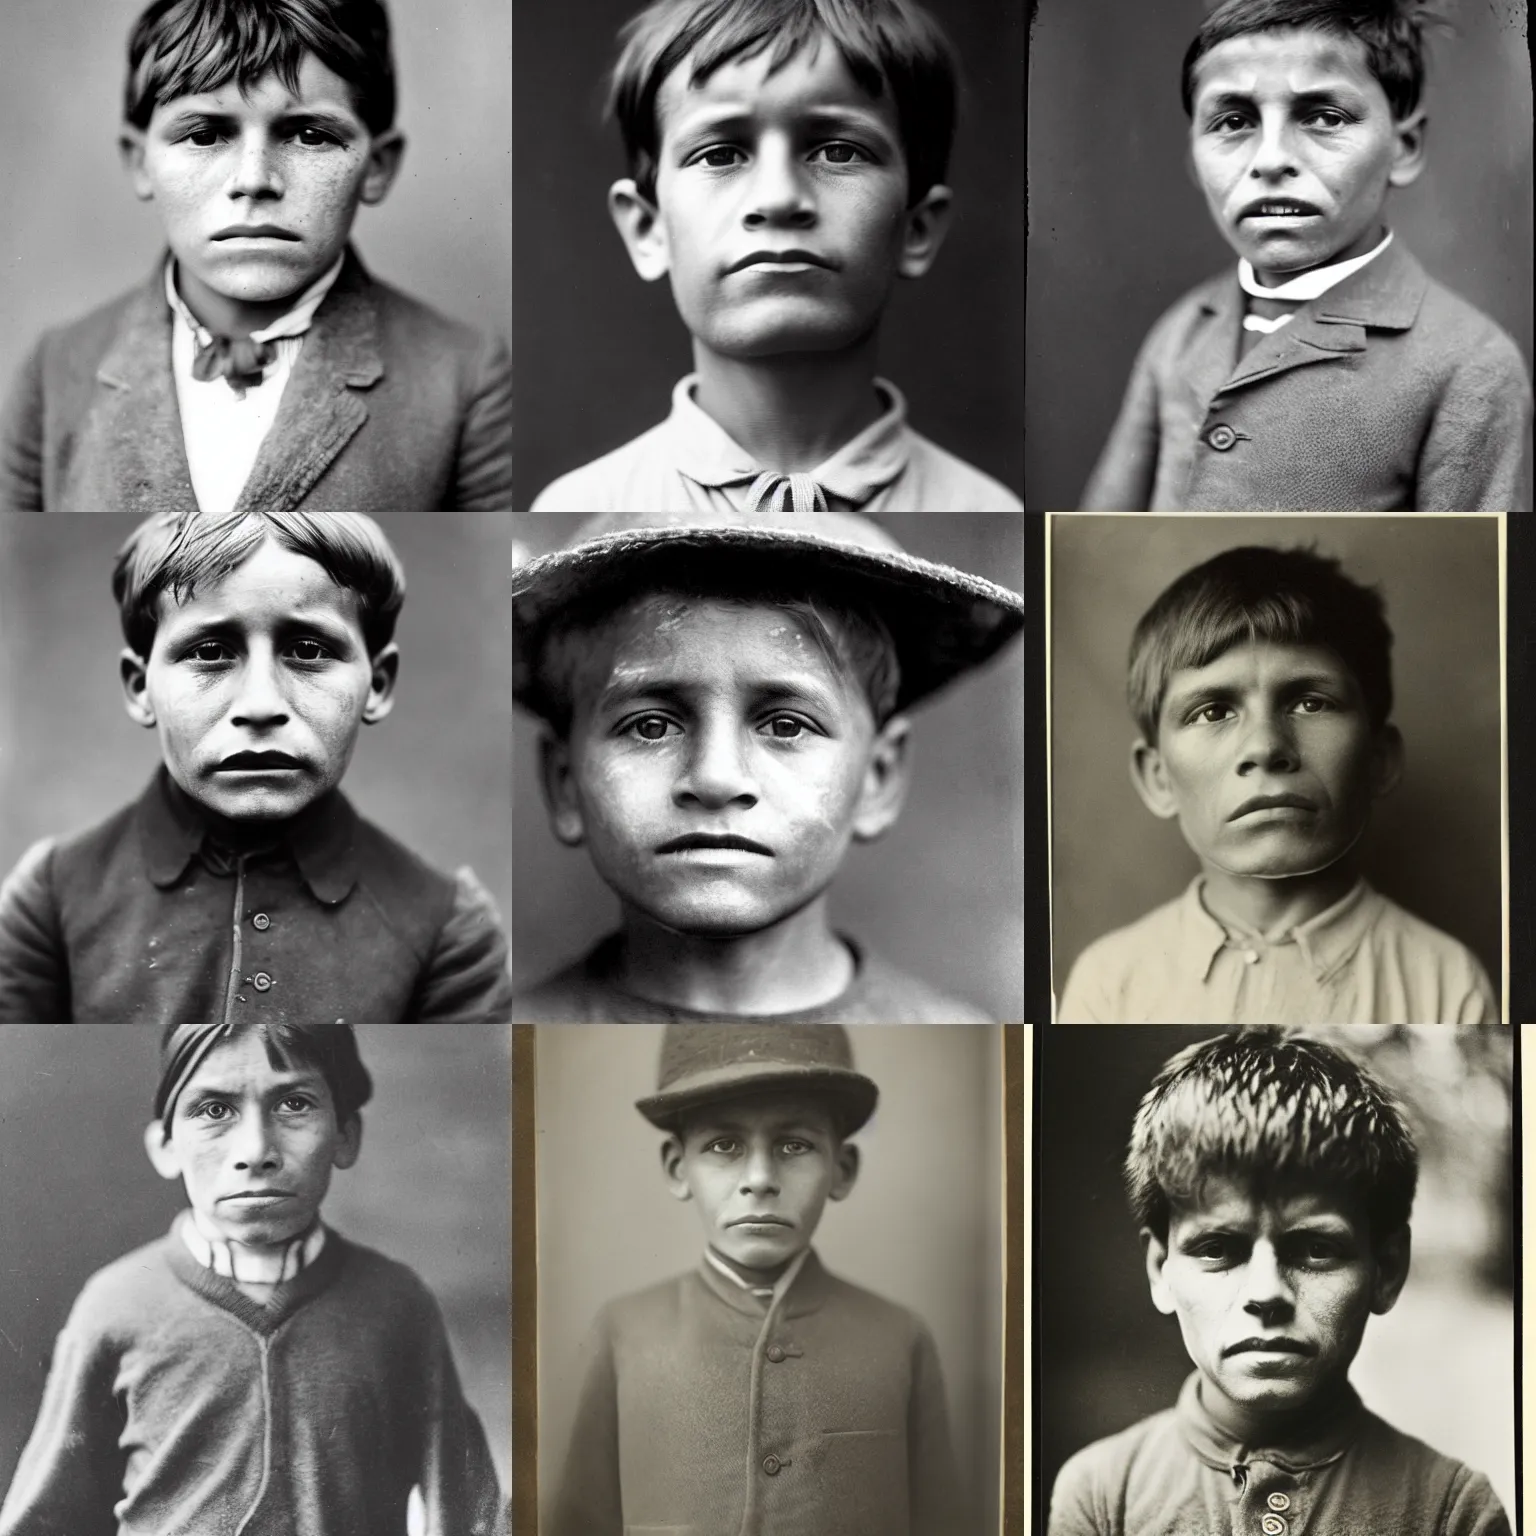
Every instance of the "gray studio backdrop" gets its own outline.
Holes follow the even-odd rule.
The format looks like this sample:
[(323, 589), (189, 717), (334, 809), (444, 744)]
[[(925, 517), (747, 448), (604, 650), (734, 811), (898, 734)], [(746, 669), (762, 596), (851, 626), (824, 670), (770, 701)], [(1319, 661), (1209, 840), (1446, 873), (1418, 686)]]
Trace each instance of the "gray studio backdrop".
[[(159, 1029), (132, 1025), (0, 1025), (0, 1334), (7, 1362), (0, 1376), (0, 1498), (8, 1484), (38, 1411), (54, 1340), (86, 1278), (111, 1261), (163, 1234), (186, 1200), (180, 1185), (160, 1180), (143, 1154), (141, 1134), (149, 1119), (157, 1076)], [(441, 1304), (466, 1396), (482, 1418), (504, 1493), (510, 1478), (510, 1034), (500, 1026), (358, 1026), (361, 1053), (375, 1081), (375, 1097), (364, 1109), (364, 1149), (354, 1169), (336, 1173), (323, 1210), (326, 1222), (344, 1235), (412, 1267)]]
[[(1000, 1030), (984, 1026), (855, 1026), (852, 1035), (856, 1066), (877, 1081), (882, 1096), (875, 1117), (856, 1137), (864, 1158), (858, 1182), (845, 1202), (828, 1205), (814, 1246), (832, 1273), (914, 1310), (932, 1329), (945, 1375), (957, 1454), (973, 1498), (977, 1531), (996, 1530), (1002, 1347), (1002, 1126)], [(582, 1376), (581, 1341), (601, 1304), (689, 1270), (700, 1262), (703, 1240), (695, 1209), (670, 1197), (657, 1155), (664, 1136), (634, 1110), (634, 1099), (654, 1090), (662, 1026), (542, 1026), (537, 1033), (539, 1312), (539, 1467), (541, 1499), (548, 1502), (563, 1463)], [(954, 1536), (974, 1528), (957, 1521)]]
[(1394, 719), (1405, 737), (1405, 771), (1397, 791), (1377, 804), (1362, 847), (1365, 874), (1383, 893), (1470, 946), (1486, 966), (1498, 994), (1501, 970), (1501, 713), (1498, 519), (1488, 517), (1180, 517), (1067, 515), (1050, 518), (1053, 966), (1058, 996), (1075, 958), (1090, 941), (1176, 896), (1199, 869), (1175, 822), (1157, 820), (1132, 788), (1127, 762), (1136, 731), (1125, 704), (1127, 654), (1135, 622), (1169, 582), (1204, 559), (1238, 545), (1309, 546), (1341, 560), (1347, 575), (1382, 589), (1393, 634)]
[[(991, 665), (969, 675), (914, 713), (912, 790), (897, 826), (878, 843), (853, 846), (832, 887), (830, 908), (834, 924), (925, 981), (975, 1002), (1003, 1022), (1023, 1019), (1023, 646), (1017, 638)], [(585, 851), (561, 847), (550, 833), (538, 784), (537, 722), (520, 710), (514, 712), (513, 839), (516, 853), (512, 929), (513, 982), (523, 989), (578, 957), (618, 924), (618, 903), (596, 874)], [(1019, 591), (1023, 583), (1023, 528), (1019, 514), (889, 514), (875, 518), (913, 554), (954, 565)], [(560, 547), (583, 520), (575, 514), (514, 514), (514, 538), (533, 556)]]
[[(614, 61), (617, 28), (641, 8), (640, 0), (580, 0), (580, 25), (573, 25), (571, 0), (517, 0), (514, 39), (516, 232), (513, 269), (518, 318), (513, 357), (522, 388), (514, 427), (515, 507), (525, 508), (554, 477), (616, 447), (665, 418), (675, 382), (692, 367), (688, 334), (676, 314), (667, 282), (645, 283), (635, 274), (606, 210), (607, 187), (627, 172), (619, 131), (601, 120), (604, 75)], [(906, 394), (915, 428), (1020, 492), (1024, 468), (1019, 431), (1023, 408), (1024, 6), (984, 0), (924, 0), (951, 36), (960, 57), (965, 88), (949, 181), (956, 198), (953, 226), (933, 270), (920, 281), (899, 283), (883, 334), (880, 369)]]
[[(1186, 169), (1188, 125), (1179, 96), (1180, 62), (1205, 11), (1200, 0), (1039, 0), (1030, 36), (1028, 289), (1025, 502), (1032, 508), (1075, 508), (1120, 404), (1134, 356), (1153, 321), (1190, 288), (1237, 260), (1212, 223), (1192, 173)], [(1428, 74), (1429, 159), (1418, 183), (1389, 197), (1388, 221), (1429, 272), (1500, 323), (1532, 363), (1532, 94), (1524, 0), (1451, 0), (1456, 34), (1432, 36)]]
[[(43, 328), (69, 321), (146, 279), (165, 241), (154, 204), (137, 202), (119, 165), (115, 143), (120, 122), (128, 36), (145, 0), (7, 0), (0, 64), (0, 183), (5, 189), (6, 217), (0, 227), (0, 394), (5, 391)], [(457, 318), (510, 336), (510, 55), (510, 0), (386, 0), (393, 28), (400, 126), (409, 141), (400, 175), (383, 205), (360, 209), (353, 231), (358, 250), (372, 273)]]
[[(391, 514), (377, 518), (405, 565), (408, 592), (395, 637), (403, 653), (395, 709), (380, 725), (363, 728), (342, 787), (360, 812), (445, 872), (469, 863), (506, 916), (512, 888), (509, 820), (510, 680), (509, 519), (504, 513)], [(84, 830), (139, 795), (159, 760), (157, 734), (131, 724), (123, 708), (116, 663), (123, 641), (110, 585), (113, 556), (135, 525), (133, 516), (91, 513), (58, 518), (11, 513), (0, 520), (0, 879), (35, 839)]]

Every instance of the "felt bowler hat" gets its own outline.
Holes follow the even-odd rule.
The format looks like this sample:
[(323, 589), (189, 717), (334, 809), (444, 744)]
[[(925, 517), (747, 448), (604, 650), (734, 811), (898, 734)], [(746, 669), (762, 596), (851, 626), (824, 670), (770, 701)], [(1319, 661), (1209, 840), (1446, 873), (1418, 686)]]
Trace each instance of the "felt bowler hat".
[(848, 1030), (837, 1024), (668, 1024), (663, 1035), (656, 1093), (638, 1100), (636, 1108), (661, 1129), (675, 1130), (679, 1114), (706, 1104), (786, 1089), (817, 1092), (833, 1101), (841, 1135), (851, 1135), (866, 1123), (874, 1109), (879, 1095), (876, 1083), (854, 1069)]
[(706, 590), (712, 573), (733, 568), (732, 587), (824, 589), (830, 597), (867, 606), (879, 615), (894, 641), (901, 674), (895, 708), (904, 709), (994, 656), (1022, 627), (1025, 603), (1019, 593), (963, 571), (908, 554), (886, 530), (861, 515), (846, 513), (752, 515), (736, 513), (695, 512), (671, 514), (605, 514), (586, 520), (565, 548), (514, 567), (512, 576), (514, 699), (537, 714), (551, 713), (542, 695), (536, 658), (550, 623), (582, 602), (616, 600), (677, 581)]

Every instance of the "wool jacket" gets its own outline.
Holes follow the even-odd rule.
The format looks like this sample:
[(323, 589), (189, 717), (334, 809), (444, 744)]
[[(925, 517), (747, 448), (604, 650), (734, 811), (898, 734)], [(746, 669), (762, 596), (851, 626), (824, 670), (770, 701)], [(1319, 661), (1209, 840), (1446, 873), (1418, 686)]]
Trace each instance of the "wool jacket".
[(1199, 1403), (1198, 1372), (1187, 1379), (1177, 1405), (1076, 1453), (1058, 1474), (1051, 1502), (1048, 1536), (1294, 1536), (1314, 1532), (1334, 1536), (1510, 1536), (1510, 1524), (1486, 1477), (1395, 1429), (1364, 1408), (1352, 1390), (1339, 1411), (1304, 1444), (1244, 1445), (1224, 1434)]
[(491, 1536), (499, 1530), (499, 1492), (483, 1429), (462, 1393), (441, 1315), (433, 1296), (410, 1269), (332, 1233), (316, 1262), (274, 1289), (268, 1306), (249, 1298), (231, 1281), (199, 1265), (174, 1231), (116, 1261), (87, 1281), (58, 1339), (41, 1409), (0, 1514), (2, 1536), (405, 1536), (410, 1489), (419, 1486), (431, 1536)]
[(1121, 410), (1081, 501), (1088, 510), (1531, 510), (1532, 396), (1527, 368), (1516, 345), (1495, 323), (1431, 278), (1397, 239), (1379, 257), (1297, 311), (1292, 321), (1239, 356), (1244, 301), (1235, 268), (1194, 289), (1158, 319), (1137, 356)]
[(816, 1008), (768, 1016), (707, 1013), (642, 998), (624, 990), (618, 980), (621, 934), (609, 935), (577, 962), (512, 1000), (512, 1021), (522, 1023), (736, 1022), (815, 1023), (988, 1023), (993, 1021), (973, 1005), (948, 996), (906, 974), (846, 936), (841, 939), (854, 956), (854, 978), (842, 995)]
[(612, 1303), (601, 1313), (585, 1350), (587, 1371), (549, 1536), (970, 1536), (957, 1491), (944, 1389), (936, 1349), (924, 1324), (904, 1309), (829, 1275), (813, 1253), (773, 1307), (703, 1263), (697, 1271)]
[[(350, 247), (339, 275), (317, 312), (235, 510), (400, 511), (509, 509), (511, 503), (511, 362), (505, 344), (448, 319), (369, 275)], [(147, 282), (69, 325), (47, 332), (30, 355), (0, 417), (0, 511), (133, 512), (196, 511), (171, 367), (172, 315), (165, 297), (163, 254)]]
[(469, 870), (444, 876), (355, 812), (340, 790), (325, 796), (288, 826), (283, 843), (268, 854), (215, 858), (196, 808), (161, 768), (140, 799), (84, 833), (35, 845), (0, 889), (0, 1022), (220, 1022), (230, 1018), (317, 1022), (505, 1022), (511, 1000), (506, 945), (494, 904)]

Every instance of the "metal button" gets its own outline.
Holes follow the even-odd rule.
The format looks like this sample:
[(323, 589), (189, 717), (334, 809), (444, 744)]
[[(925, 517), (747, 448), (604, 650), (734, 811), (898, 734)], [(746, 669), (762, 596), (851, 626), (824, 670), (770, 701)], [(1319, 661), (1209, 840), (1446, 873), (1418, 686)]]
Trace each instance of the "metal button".
[(777, 1455), (769, 1454), (762, 1463), (765, 1473), (771, 1477), (777, 1475), (783, 1465)]
[(258, 913), (253, 916), (252, 921), (254, 927), (260, 931), (265, 931), (270, 927), (271, 923), (270, 917), (264, 913)]
[(1271, 1492), (1267, 1497), (1267, 1503), (1269, 1508), (1274, 1511), (1283, 1512), (1291, 1508), (1291, 1500), (1284, 1492)]
[(782, 1363), (786, 1357), (784, 1349), (780, 1346), (775, 1344), (769, 1346), (766, 1352), (768, 1360), (773, 1363)]
[(264, 972), (258, 972), (253, 978), (253, 985), (257, 991), (264, 992), (272, 988), (273, 982), (269, 974)]
[(1207, 437), (1207, 441), (1210, 447), (1219, 452), (1228, 451), (1237, 442), (1237, 434), (1227, 423), (1218, 423), (1209, 430)]
[(1276, 1514), (1266, 1514), (1261, 1518), (1260, 1527), (1265, 1536), (1285, 1536), (1288, 1529), (1287, 1522), (1280, 1516)]

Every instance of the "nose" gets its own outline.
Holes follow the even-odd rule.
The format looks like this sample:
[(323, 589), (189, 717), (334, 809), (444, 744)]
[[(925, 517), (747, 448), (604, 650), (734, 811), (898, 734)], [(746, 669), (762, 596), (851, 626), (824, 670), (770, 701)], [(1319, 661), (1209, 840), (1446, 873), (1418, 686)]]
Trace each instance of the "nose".
[(681, 806), (721, 809), (732, 805), (748, 810), (758, 802), (759, 792), (738, 733), (731, 722), (706, 722), (700, 724), (674, 790), (674, 803)]
[(259, 647), (253, 647), (241, 671), (239, 689), (231, 719), (232, 724), (266, 729), (287, 723), (289, 715), (275, 656)]
[(794, 148), (787, 140), (769, 137), (760, 145), (749, 184), (749, 193), (744, 223), (748, 229), (777, 228), (805, 229), (816, 225), (817, 215), (805, 169)]
[(277, 1142), (267, 1117), (260, 1114), (249, 1115), (236, 1134), (234, 1148), (236, 1169), (242, 1171), (275, 1172), (282, 1163)]
[(1240, 753), (1237, 772), (1241, 775), (1256, 771), (1282, 773), (1295, 772), (1299, 767), (1299, 753), (1290, 730), (1287, 717), (1267, 711), (1258, 711), (1252, 716), (1249, 727), (1240, 744)]
[(766, 1147), (756, 1147), (749, 1151), (742, 1174), (741, 1193), (751, 1195), (777, 1194), (779, 1188), (776, 1166), (770, 1150)]
[(1243, 1294), (1243, 1310), (1269, 1326), (1289, 1320), (1294, 1311), (1294, 1297), (1287, 1272), (1281, 1264), (1273, 1244), (1261, 1239), (1254, 1244), (1244, 1271)]
[(229, 187), (231, 200), (248, 199), (259, 201), (270, 201), (281, 197), (284, 191), (280, 170), (271, 142), (265, 133), (255, 132), (242, 135), (238, 154), (233, 166)]
[(1292, 126), (1284, 114), (1274, 113), (1261, 116), (1248, 176), (1261, 182), (1278, 183), (1298, 175)]

